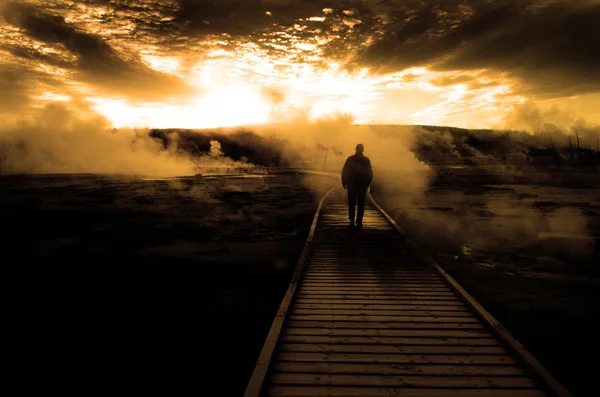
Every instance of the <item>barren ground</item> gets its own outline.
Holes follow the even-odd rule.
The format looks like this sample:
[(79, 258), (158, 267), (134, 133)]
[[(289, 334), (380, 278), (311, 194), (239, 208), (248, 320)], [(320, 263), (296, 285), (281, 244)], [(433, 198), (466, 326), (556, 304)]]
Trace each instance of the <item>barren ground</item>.
[[(14, 289), (8, 301), (17, 319), (15, 325), (18, 350), (14, 366), (35, 374), (37, 385), (54, 383), (65, 389), (88, 391), (122, 385), (132, 390), (152, 390), (162, 384), (172, 393), (177, 389), (187, 389), (197, 395), (201, 390), (218, 390), (221, 396), (242, 395), (306, 238), (316, 207), (312, 194), (295, 175), (196, 179), (192, 178), (151, 180), (83, 175), (66, 176), (9, 176), (0, 178), (0, 209), (3, 268), (17, 270), (9, 280)], [(318, 184), (313, 187), (321, 194)]]

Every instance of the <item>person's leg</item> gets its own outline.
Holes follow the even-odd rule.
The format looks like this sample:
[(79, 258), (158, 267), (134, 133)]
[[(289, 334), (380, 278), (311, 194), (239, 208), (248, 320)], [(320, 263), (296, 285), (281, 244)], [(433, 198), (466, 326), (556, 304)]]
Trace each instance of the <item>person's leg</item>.
[(355, 190), (348, 186), (347, 189), (348, 197), (348, 201), (349, 221), (354, 224), (355, 219), (355, 215), (356, 195)]
[(359, 227), (362, 227), (362, 223), (364, 214), (365, 205), (367, 189), (365, 188), (360, 188), (362, 189), (357, 189), (356, 196), (358, 208), (356, 222)]

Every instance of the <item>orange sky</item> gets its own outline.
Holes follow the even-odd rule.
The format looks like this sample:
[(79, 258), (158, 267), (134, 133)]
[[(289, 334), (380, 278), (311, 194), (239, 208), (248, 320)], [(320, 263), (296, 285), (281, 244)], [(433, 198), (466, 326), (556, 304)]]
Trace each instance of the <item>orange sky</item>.
[(598, 26), (590, 16), (600, 15), (600, 2), (593, 0), (576, 2), (539, 0), (512, 2), (464, 1), (400, 2), (328, 1), (225, 0), (213, 3), (189, 0), (71, 1), (58, 0), (0, 1), (0, 88), (6, 95), (0, 102), (0, 115), (17, 118), (31, 108), (55, 101), (83, 101), (110, 120), (115, 127), (172, 127), (201, 128), (287, 121), (298, 117), (317, 118), (338, 113), (350, 113), (357, 123), (431, 124), (481, 128), (506, 126), (507, 117), (515, 107), (531, 102), (543, 109), (558, 109), (570, 120), (580, 116), (597, 123), (600, 86), (598, 44)]

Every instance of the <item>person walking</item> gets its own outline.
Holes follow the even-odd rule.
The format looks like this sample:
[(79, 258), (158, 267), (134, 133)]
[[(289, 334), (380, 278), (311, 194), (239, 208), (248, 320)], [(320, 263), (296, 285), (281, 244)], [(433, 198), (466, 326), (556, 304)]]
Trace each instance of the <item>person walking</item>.
[(356, 147), (356, 153), (346, 159), (342, 172), (342, 187), (347, 190), (348, 195), (349, 227), (354, 229), (356, 221), (356, 228), (362, 231), (362, 224), (367, 191), (372, 182), (373, 174), (371, 163), (369, 159), (364, 154), (364, 145), (359, 143)]

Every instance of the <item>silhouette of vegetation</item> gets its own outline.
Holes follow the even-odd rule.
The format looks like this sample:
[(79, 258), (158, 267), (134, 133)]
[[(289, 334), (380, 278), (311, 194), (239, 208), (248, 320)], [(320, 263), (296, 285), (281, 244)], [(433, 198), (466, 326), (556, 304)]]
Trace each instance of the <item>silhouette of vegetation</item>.
[(151, 137), (161, 140), (165, 148), (169, 146), (175, 138), (179, 149), (194, 156), (206, 155), (210, 153), (211, 147), (211, 141), (218, 141), (222, 152), (228, 157), (236, 161), (245, 162), (260, 166), (282, 166), (287, 164), (283, 158), (281, 147), (283, 142), (280, 138), (262, 136), (245, 129), (230, 132), (215, 130), (192, 130), (170, 129), (161, 130), (155, 129), (150, 131)]
[[(521, 168), (529, 167), (538, 168), (554, 168), (559, 169), (570, 168), (574, 170), (598, 170), (600, 165), (600, 152), (598, 148), (593, 149), (588, 145), (583, 147), (578, 130), (570, 135), (541, 132), (532, 134), (517, 131), (477, 130), (430, 126), (423, 126), (422, 131), (418, 133), (412, 149), (418, 158), (428, 164), (442, 166), (459, 165), (470, 166), (499, 164)], [(587, 137), (588, 143), (594, 137)]]
[[(411, 149), (419, 160), (433, 167), (458, 166), (484, 167), (493, 166), (511, 167), (518, 170), (535, 169), (556, 170), (600, 170), (600, 152), (598, 146), (598, 137), (588, 133), (585, 138), (577, 131), (570, 135), (556, 132), (541, 132), (532, 134), (522, 131), (503, 131), (487, 129), (469, 129), (435, 126), (414, 126), (418, 129)], [(166, 149), (176, 140), (179, 149), (193, 156), (209, 155), (211, 151), (211, 141), (218, 141), (225, 156), (234, 160), (259, 166), (272, 167), (283, 167), (288, 166), (300, 160), (301, 156), (292, 149), (283, 138), (274, 135), (266, 136), (246, 128), (235, 130), (191, 130), (173, 129), (165, 130), (155, 129), (150, 131), (150, 136), (161, 141)], [(370, 127), (378, 134), (392, 138), (399, 130), (389, 125), (375, 125)], [(313, 143), (315, 148), (322, 152), (324, 159), (327, 153), (340, 154), (341, 150), (336, 147), (329, 147), (318, 141)], [(597, 145), (592, 148), (592, 141)]]

